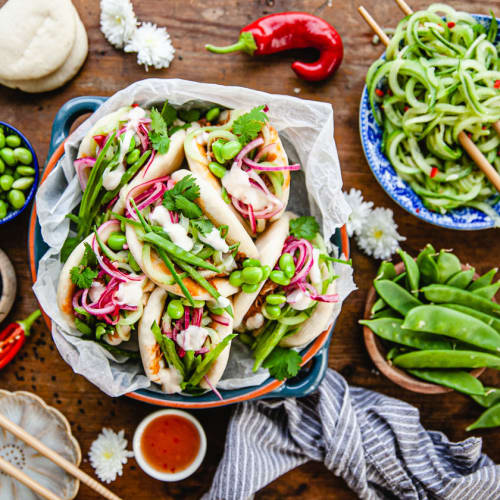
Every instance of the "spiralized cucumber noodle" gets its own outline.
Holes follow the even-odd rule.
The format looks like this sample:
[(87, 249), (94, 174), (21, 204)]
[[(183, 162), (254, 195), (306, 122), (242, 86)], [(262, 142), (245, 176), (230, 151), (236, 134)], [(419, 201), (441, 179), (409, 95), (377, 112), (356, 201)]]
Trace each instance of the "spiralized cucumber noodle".
[(500, 70), (499, 47), (496, 43), (497, 21), (494, 15), (488, 30), (468, 14), (442, 4), (434, 4), (424, 11), (418, 11), (403, 19), (398, 25), (387, 49), (385, 59), (379, 59), (370, 68), (367, 75), (367, 86), (371, 107), (376, 120), (383, 129), (382, 149), (400, 177), (405, 180), (420, 197), (428, 209), (442, 213), (463, 206), (473, 207), (491, 216), (499, 227), (500, 217), (492, 207), (500, 198), (499, 193), (460, 146), (457, 135), (464, 130), (493, 166), (500, 172), (500, 138), (492, 126), (500, 117)]

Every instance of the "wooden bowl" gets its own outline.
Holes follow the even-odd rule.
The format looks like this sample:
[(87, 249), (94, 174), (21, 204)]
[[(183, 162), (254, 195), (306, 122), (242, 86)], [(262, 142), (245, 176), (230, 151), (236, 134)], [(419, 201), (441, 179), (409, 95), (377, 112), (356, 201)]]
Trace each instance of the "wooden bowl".
[(17, 285), (16, 275), (12, 264), (7, 255), (0, 248), (0, 324), (9, 313), (16, 297)]
[[(453, 391), (453, 389), (431, 383), (415, 378), (405, 371), (391, 364), (386, 358), (387, 350), (381, 339), (376, 335), (372, 331), (368, 326), (363, 325), (363, 332), (366, 349), (377, 369), (393, 382), (402, 387), (411, 391), (424, 394), (443, 394)], [(376, 291), (372, 285), (367, 296), (364, 314), (364, 319), (370, 319), (370, 311), (376, 299)], [(477, 378), (484, 372), (485, 368), (476, 368), (469, 373)], [(397, 275), (404, 271), (404, 263), (400, 262), (395, 266)], [(468, 269), (468, 266), (463, 265), (461, 269)], [(475, 274), (474, 278), (479, 277)]]

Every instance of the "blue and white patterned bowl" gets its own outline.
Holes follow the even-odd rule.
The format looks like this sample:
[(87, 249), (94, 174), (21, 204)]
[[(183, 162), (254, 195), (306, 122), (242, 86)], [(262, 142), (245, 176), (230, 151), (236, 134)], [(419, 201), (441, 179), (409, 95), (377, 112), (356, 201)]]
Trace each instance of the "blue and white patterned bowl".
[[(477, 230), (491, 228), (495, 226), (493, 219), (477, 209), (465, 207), (442, 214), (431, 211), (423, 205), (421, 198), (417, 195), (405, 181), (401, 179), (381, 150), (382, 130), (375, 120), (370, 107), (368, 92), (365, 85), (361, 99), (359, 117), (359, 127), (362, 145), (366, 159), (375, 177), (386, 192), (396, 203), (413, 215), (425, 221), (435, 225), (451, 229), (464, 230)], [(488, 29), (491, 22), (491, 16), (475, 15), (473, 16)], [(500, 201), (493, 207), (500, 216)], [(497, 35), (496, 42), (500, 43), (500, 31)]]

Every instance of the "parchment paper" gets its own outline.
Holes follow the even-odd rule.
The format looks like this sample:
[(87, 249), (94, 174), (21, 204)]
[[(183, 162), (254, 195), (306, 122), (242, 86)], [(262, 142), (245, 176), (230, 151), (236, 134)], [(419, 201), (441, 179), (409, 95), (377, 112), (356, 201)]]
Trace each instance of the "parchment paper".
[[(299, 161), (303, 172), (293, 174), (289, 208), (300, 214), (313, 214), (321, 221), (323, 233), (327, 237), (346, 222), (350, 210), (341, 191), (342, 181), (336, 148), (333, 138), (333, 110), (330, 104), (305, 100), (294, 97), (270, 94), (245, 88), (199, 83), (176, 79), (147, 79), (133, 84), (112, 96), (67, 139), (65, 146), (65, 154), (39, 189), (36, 197), (37, 209), (43, 238), (50, 248), (40, 261), (34, 291), (42, 307), (52, 320), (52, 336), (63, 359), (78, 373), (84, 376), (109, 396), (117, 396), (141, 388), (157, 389), (144, 375), (140, 362), (121, 359), (112, 355), (98, 344), (79, 338), (79, 332), (69, 327), (57, 308), (56, 293), (59, 274), (62, 266), (59, 260), (59, 252), (69, 232), (69, 221), (64, 217), (77, 206), (82, 196), (73, 164), (81, 140), (98, 119), (122, 106), (137, 103), (144, 107), (162, 104), (166, 98), (174, 106), (178, 105), (210, 107), (215, 104), (229, 108), (250, 108), (263, 104), (268, 104), (270, 121), (279, 132), (291, 161)], [(233, 342), (230, 362), (218, 387), (227, 389), (256, 385), (268, 377), (267, 370), (262, 370), (256, 374), (251, 373), (252, 360), (249, 351), (240, 342)], [(350, 266), (337, 265), (339, 295), (343, 300), (355, 287)], [(340, 313), (341, 302), (336, 307), (334, 318)]]

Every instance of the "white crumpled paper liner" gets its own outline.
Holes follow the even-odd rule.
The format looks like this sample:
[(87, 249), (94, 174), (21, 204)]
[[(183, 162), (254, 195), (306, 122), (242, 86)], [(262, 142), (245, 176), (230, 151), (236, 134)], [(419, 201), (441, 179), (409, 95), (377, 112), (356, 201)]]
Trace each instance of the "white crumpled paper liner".
[[(176, 79), (150, 79), (137, 82), (113, 95), (68, 138), (65, 145), (65, 153), (38, 191), (36, 199), (37, 211), (43, 238), (50, 248), (39, 263), (37, 280), (33, 288), (41, 306), (52, 320), (52, 336), (61, 355), (74, 371), (84, 376), (109, 396), (119, 396), (143, 387), (158, 390), (144, 374), (140, 362), (119, 360), (97, 344), (79, 338), (79, 332), (69, 327), (58, 310), (56, 298), (58, 279), (62, 265), (59, 260), (59, 252), (69, 232), (69, 221), (64, 217), (77, 206), (81, 198), (81, 192), (72, 162), (76, 157), (79, 144), (87, 132), (98, 119), (122, 106), (136, 103), (145, 107), (161, 105), (167, 98), (172, 105), (182, 105), (189, 102), (207, 107), (216, 104), (229, 108), (249, 108), (263, 104), (269, 105), (269, 118), (280, 134), (290, 157), (301, 164), (303, 173), (293, 173), (289, 208), (300, 214), (313, 214), (321, 221), (325, 239), (345, 223), (350, 211), (341, 191), (342, 183), (340, 168), (333, 136), (333, 111), (330, 104), (305, 100), (294, 97), (270, 94), (249, 89), (193, 82)], [(248, 349), (239, 342), (233, 342), (230, 361), (218, 388), (233, 389), (259, 384), (269, 376), (266, 369), (255, 374), (251, 372), (252, 360)], [(340, 276), (337, 282), (341, 301), (355, 288), (351, 266), (335, 265)], [(336, 318), (342, 306), (339, 302), (332, 319)]]

